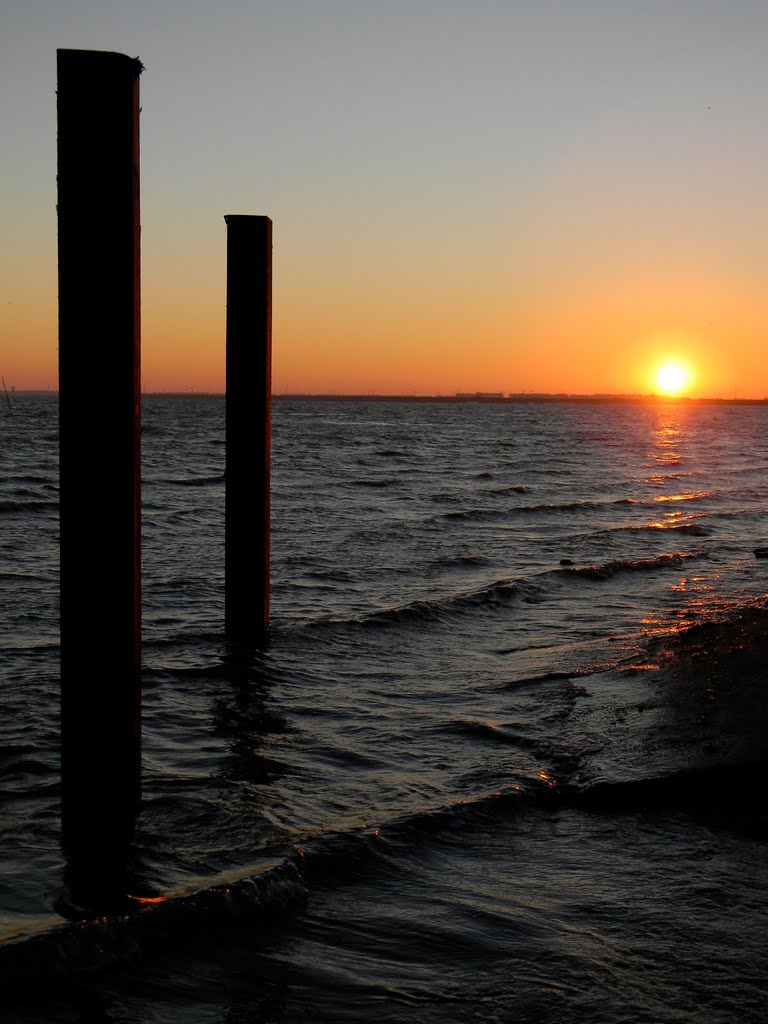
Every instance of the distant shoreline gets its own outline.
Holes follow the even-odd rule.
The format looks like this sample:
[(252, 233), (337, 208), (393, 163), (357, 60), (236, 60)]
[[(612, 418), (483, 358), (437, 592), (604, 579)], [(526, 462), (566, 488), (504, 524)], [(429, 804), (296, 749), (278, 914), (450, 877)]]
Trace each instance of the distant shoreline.
[(502, 397), (464, 395), (442, 396), (395, 395), (370, 395), (286, 394), (273, 394), (273, 401), (289, 400), (296, 401), (410, 402), (415, 403), (474, 404), (642, 404), (665, 404), (722, 405), (768, 405), (768, 398), (743, 398), (675, 397), (651, 395), (609, 395), (605, 394), (585, 395), (550, 394), (512, 394)]
[[(304, 393), (277, 393), (272, 396), (272, 401), (398, 403), (470, 404), (661, 404), (712, 405), (768, 405), (768, 398), (673, 397), (657, 395), (616, 395), (604, 394), (584, 395), (533, 393), (510, 394), (505, 396), (473, 395), (395, 395)], [(224, 392), (185, 391), (181, 392), (142, 392), (142, 398), (188, 399), (193, 398), (225, 398)], [(29, 398), (58, 398), (58, 392), (49, 390), (20, 390), (9, 392), (10, 400)]]

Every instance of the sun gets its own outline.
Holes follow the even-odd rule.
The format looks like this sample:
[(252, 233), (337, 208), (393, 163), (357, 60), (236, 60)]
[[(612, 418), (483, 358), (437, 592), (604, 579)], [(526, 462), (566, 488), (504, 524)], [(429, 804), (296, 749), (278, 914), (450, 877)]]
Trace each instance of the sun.
[(665, 361), (657, 370), (655, 376), (656, 387), (658, 392), (669, 397), (675, 397), (680, 395), (689, 388), (691, 380), (691, 372), (686, 365), (678, 361)]

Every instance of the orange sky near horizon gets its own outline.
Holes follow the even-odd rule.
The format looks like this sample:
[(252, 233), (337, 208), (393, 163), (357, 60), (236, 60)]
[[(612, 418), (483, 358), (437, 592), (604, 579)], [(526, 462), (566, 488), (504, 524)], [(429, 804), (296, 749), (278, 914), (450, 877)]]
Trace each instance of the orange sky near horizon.
[[(605, 289), (563, 288), (551, 304), (533, 285), (524, 296), (522, 282), (506, 290), (501, 283), (469, 279), (466, 269), (430, 288), (420, 287), (415, 275), (399, 289), (393, 286), (390, 308), (382, 308), (380, 295), (363, 276), (352, 281), (326, 273), (322, 287), (308, 288), (299, 300), (281, 280), (281, 255), (275, 254), (273, 385), (276, 392), (419, 394), (449, 394), (459, 391), (602, 393), (652, 393), (655, 389), (655, 372), (662, 361), (682, 358), (693, 369), (691, 396), (764, 397), (768, 389), (768, 316), (757, 295), (726, 287), (723, 279), (702, 285), (702, 296), (691, 295), (692, 288), (643, 290), (637, 279), (607, 282)], [(149, 391), (224, 390), (225, 291), (223, 257), (225, 228), (222, 224), (219, 302), (191, 302), (186, 287), (168, 274), (148, 288), (144, 272), (142, 370), (143, 388)], [(5, 329), (15, 335), (18, 344), (3, 356), (2, 371), (7, 383), (22, 388), (57, 388), (55, 270), (51, 294), (41, 303), (32, 291), (4, 314)], [(346, 287), (350, 295), (340, 319), (337, 292)], [(211, 282), (199, 281), (189, 291), (196, 296)], [(697, 318), (686, 314), (691, 307), (703, 312)]]
[(10, 388), (57, 388), (55, 162), (55, 49), (66, 46), (121, 50), (142, 58), (142, 378), (145, 391), (224, 390), (225, 212), (263, 213), (274, 220), (273, 387), (275, 392), (419, 394), (471, 391), (652, 394), (661, 362), (680, 359), (691, 368), (691, 396), (762, 398), (768, 395), (767, 305), (768, 143), (754, 127), (765, 121), (768, 78), (759, 42), (768, 31), (768, 9), (748, 1), (682, 0), (672, 10), (662, 2), (543, 0), (540, 6), (429, 0), (376, 7), (338, 0), (319, 6), (302, 0), (279, 5), (226, 0), (215, 10), (176, 2), (127, 10), (117, 3), (76, 0), (42, 20), (22, 6), (9, 13), (0, 46), (0, 83), (19, 100), (0, 113), (6, 161), (0, 192), (4, 245), (0, 254), (0, 372)]

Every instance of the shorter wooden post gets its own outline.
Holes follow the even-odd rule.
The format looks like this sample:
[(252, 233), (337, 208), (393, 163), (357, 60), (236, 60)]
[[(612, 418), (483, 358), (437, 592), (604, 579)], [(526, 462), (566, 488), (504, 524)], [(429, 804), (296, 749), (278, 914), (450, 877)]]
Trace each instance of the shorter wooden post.
[(248, 645), (257, 640), (269, 621), (270, 547), (271, 351), (272, 223), (267, 216), (227, 215), (227, 229), (226, 401), (225, 522), (225, 636), (231, 642)]

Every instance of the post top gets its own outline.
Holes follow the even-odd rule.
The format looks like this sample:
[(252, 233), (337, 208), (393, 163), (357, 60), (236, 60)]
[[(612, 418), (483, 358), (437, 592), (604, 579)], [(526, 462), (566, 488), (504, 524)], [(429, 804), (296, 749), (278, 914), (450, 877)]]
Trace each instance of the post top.
[(245, 223), (250, 222), (255, 224), (257, 222), (266, 222), (271, 223), (271, 219), (267, 216), (263, 215), (230, 214), (224, 216), (225, 222), (228, 224), (235, 222), (240, 223)]
[(108, 51), (60, 48), (56, 51), (58, 64), (71, 63), (110, 64), (114, 65), (122, 63), (133, 66), (134, 73), (139, 74), (144, 70), (144, 66), (138, 57), (133, 57), (114, 51)]

